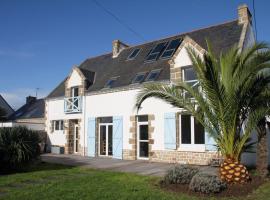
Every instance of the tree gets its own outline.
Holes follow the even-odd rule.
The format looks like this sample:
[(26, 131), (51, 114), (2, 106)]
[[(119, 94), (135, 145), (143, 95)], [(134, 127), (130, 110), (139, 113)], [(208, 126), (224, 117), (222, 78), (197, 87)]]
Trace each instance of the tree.
[(208, 42), (208, 51), (201, 57), (192, 49), (188, 47), (188, 53), (196, 73), (199, 87), (193, 87), (184, 82), (174, 85), (166, 85), (159, 83), (146, 84), (137, 97), (136, 106), (138, 110), (145, 99), (152, 97), (157, 98), (165, 101), (178, 108), (183, 108), (197, 119), (205, 128), (212, 138), (213, 137), (224, 159), (223, 163), (220, 167), (220, 173), (221, 179), (229, 183), (234, 182), (241, 183), (249, 180), (248, 172), (245, 166), (240, 163), (240, 157), (243, 151), (249, 150), (250, 146), (249, 139), (252, 131), (269, 110), (262, 106), (253, 104), (258, 94), (267, 92), (267, 86), (270, 81), (270, 77), (264, 70), (270, 68), (270, 52), (269, 48), (266, 44), (262, 43), (257, 44), (239, 53), (239, 49), (234, 47), (224, 54), (216, 56), (213, 51), (210, 44)]
[(268, 174), (268, 151), (267, 132), (267, 127), (270, 127), (270, 123), (268, 122), (266, 116), (259, 121), (259, 122), (256, 129), (257, 131), (258, 142), (257, 145), (257, 149), (256, 154), (257, 152), (256, 161), (256, 169), (258, 173), (262, 178), (266, 178)]

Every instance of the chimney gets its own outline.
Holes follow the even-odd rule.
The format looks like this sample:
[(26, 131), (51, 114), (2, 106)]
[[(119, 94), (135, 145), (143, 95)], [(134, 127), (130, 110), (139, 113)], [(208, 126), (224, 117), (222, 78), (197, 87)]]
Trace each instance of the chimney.
[(245, 4), (241, 4), (243, 5), (239, 5), (238, 8), (238, 24), (243, 24), (248, 23), (252, 24), (252, 16), (247, 5)]
[(114, 40), (112, 43), (113, 47), (113, 51), (112, 49), (113, 54), (113, 58), (117, 57), (123, 49), (127, 48), (129, 46), (125, 44), (119, 40)]
[(30, 104), (36, 101), (36, 97), (31, 96), (27, 96), (29, 97), (26, 97), (26, 104)]

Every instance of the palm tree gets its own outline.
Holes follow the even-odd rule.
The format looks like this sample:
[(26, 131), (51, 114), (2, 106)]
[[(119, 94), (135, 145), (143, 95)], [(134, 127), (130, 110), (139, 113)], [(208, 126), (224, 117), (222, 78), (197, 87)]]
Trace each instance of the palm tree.
[(226, 53), (215, 56), (210, 44), (208, 42), (208, 51), (204, 54), (202, 59), (193, 49), (188, 48), (188, 52), (197, 76), (199, 84), (199, 89), (191, 86), (184, 82), (174, 85), (166, 85), (159, 83), (145, 84), (144, 87), (137, 96), (136, 105), (137, 109), (139, 109), (144, 100), (151, 97), (160, 99), (178, 108), (183, 108), (197, 119), (205, 128), (212, 138), (213, 137), (224, 159), (223, 163), (220, 167), (220, 175), (222, 180), (229, 182), (245, 182), (249, 180), (248, 172), (245, 166), (240, 163), (240, 157), (243, 151), (247, 150), (250, 146), (248, 143), (252, 131), (260, 119), (270, 110), (258, 105), (254, 106), (253, 102), (258, 94), (265, 93), (267, 85), (270, 81), (270, 76), (263, 70), (270, 68), (270, 52), (269, 48), (266, 44), (262, 43), (257, 44), (239, 53), (239, 49), (234, 47)]
[(267, 177), (268, 173), (268, 151), (267, 132), (267, 127), (270, 127), (270, 123), (268, 122), (266, 116), (259, 121), (259, 122), (256, 129), (257, 131), (258, 140), (257, 147), (256, 165), (256, 169), (260, 177), (261, 176), (263, 178)]

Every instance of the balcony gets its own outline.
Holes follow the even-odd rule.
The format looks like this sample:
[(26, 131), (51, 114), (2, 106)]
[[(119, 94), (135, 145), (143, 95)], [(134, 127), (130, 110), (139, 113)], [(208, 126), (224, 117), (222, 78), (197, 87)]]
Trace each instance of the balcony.
[(74, 97), (64, 98), (64, 112), (67, 113), (78, 113), (82, 112), (82, 98), (81, 96), (78, 96)]

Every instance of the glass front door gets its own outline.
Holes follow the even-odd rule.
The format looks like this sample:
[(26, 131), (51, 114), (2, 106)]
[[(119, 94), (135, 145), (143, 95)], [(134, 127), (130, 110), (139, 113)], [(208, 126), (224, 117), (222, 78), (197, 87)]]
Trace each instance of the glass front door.
[(149, 155), (149, 146), (148, 129), (148, 122), (138, 122), (138, 146), (137, 144), (138, 148), (137, 155), (139, 159), (148, 159)]
[(112, 142), (113, 128), (112, 124), (100, 124), (99, 127), (99, 155), (102, 156), (112, 156), (113, 151), (112, 146)]

